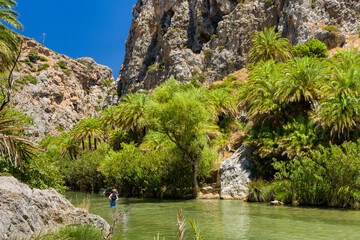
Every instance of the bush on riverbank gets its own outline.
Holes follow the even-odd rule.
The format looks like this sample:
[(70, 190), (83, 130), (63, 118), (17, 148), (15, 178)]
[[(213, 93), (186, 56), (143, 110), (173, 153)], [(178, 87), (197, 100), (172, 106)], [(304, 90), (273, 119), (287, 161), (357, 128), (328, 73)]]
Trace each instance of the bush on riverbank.
[(275, 176), (275, 180), (281, 182), (277, 191), (277, 196), (283, 201), (289, 203), (296, 203), (300, 205), (310, 205), (325, 206), (347, 208), (352, 207), (358, 208), (360, 201), (360, 141), (356, 142), (345, 142), (340, 146), (332, 145), (328, 148), (322, 148), (312, 151), (308, 154), (302, 154), (288, 163), (275, 162), (275, 168), (279, 171)]
[(308, 206), (325, 206), (345, 208), (359, 208), (360, 200), (360, 140), (356, 142), (345, 142), (340, 146), (331, 144), (329, 148), (320, 147), (320, 150), (313, 150), (308, 153), (301, 153), (295, 158), (288, 162), (275, 161), (274, 166), (277, 171), (274, 182), (270, 183), (263, 181), (255, 181), (249, 184), (250, 191), (247, 200), (255, 202), (268, 202), (276, 199), (289, 204)]
[(31, 239), (33, 240), (56, 240), (60, 239), (73, 240), (99, 240), (103, 239), (100, 230), (90, 225), (69, 225), (62, 228), (61, 228), (55, 232), (49, 233), (39, 236)]

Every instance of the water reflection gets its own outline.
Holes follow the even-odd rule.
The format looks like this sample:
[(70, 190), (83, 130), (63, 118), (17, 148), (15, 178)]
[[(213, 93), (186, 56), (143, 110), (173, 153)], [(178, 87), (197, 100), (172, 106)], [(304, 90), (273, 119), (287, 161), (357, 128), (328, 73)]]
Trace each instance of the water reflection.
[[(159, 233), (168, 240), (175, 239), (176, 231), (176, 216), (178, 208), (182, 208), (184, 216), (188, 219), (192, 218), (197, 222), (207, 240), (238, 239), (354, 239), (360, 239), (360, 211), (345, 211), (330, 209), (306, 208), (299, 208), (280, 206), (271, 206), (264, 204), (250, 204), (238, 201), (202, 200), (179, 201), (173, 200), (141, 199), (120, 199), (116, 208), (129, 213), (122, 231), (125, 239), (151, 239)], [(96, 195), (91, 195), (91, 201), (90, 212), (104, 217), (107, 221), (111, 223), (111, 212), (107, 198)], [(82, 200), (84, 195), (80, 193), (68, 192), (66, 197), (73, 199), (73, 203), (77, 204), (76, 199)]]

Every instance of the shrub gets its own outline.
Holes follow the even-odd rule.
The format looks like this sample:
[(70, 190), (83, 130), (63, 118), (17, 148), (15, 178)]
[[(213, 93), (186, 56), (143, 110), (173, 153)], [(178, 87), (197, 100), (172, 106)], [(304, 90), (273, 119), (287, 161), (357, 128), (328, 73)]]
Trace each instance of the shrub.
[(33, 68), (32, 67), (31, 72), (37, 72), (37, 68)]
[(40, 61), (47, 62), (49, 61), (46, 57), (42, 56), (40, 57)]
[(94, 151), (87, 150), (77, 155), (75, 160), (69, 160), (61, 162), (61, 172), (64, 174), (67, 185), (73, 190), (88, 191), (94, 192), (95, 190), (99, 189), (104, 186), (104, 176), (98, 169), (106, 154), (108, 150), (108, 146), (104, 143), (103, 143), (98, 146), (98, 150)]
[(81, 225), (75, 224), (77, 225), (68, 225), (59, 229), (59, 230), (39, 236), (35, 237), (34, 240), (55, 240), (59, 239), (76, 240), (86, 240), (90, 239), (97, 240), (101, 240), (102, 238), (101, 231), (98, 229), (90, 225)]
[(94, 68), (91, 64), (82, 59), (76, 59), (76, 61), (82, 64), (87, 67), (88, 70), (93, 70)]
[(299, 154), (299, 156), (288, 163), (275, 162), (274, 167), (279, 171), (275, 176), (278, 182), (277, 195), (283, 198), (278, 200), (296, 203), (302, 205), (311, 205), (326, 206), (346, 208), (359, 206), (360, 198), (360, 141), (356, 142), (345, 142), (340, 146), (332, 145), (328, 148), (319, 147), (321, 149), (312, 151), (308, 154)]
[(168, 31), (168, 35), (171, 35), (177, 31), (178, 30), (174, 28)]
[(328, 25), (330, 26), (326, 26), (322, 28), (322, 29), (331, 33), (332, 34), (337, 35), (339, 31), (339, 28), (338, 27), (333, 25)]
[(214, 55), (214, 51), (210, 49), (204, 49), (203, 52), (205, 56), (206, 57), (210, 58)]
[(32, 65), (29, 59), (28, 58), (24, 60), (27, 65), (31, 67), (32, 67)]
[(73, 71), (69, 69), (63, 69), (63, 71), (65, 74), (69, 76), (70, 75), (74, 72)]
[(294, 47), (293, 50), (294, 55), (300, 57), (307, 57), (305, 56), (312, 57), (324, 58), (328, 57), (327, 49), (326, 45), (322, 42), (316, 39), (312, 39), (308, 41), (303, 45), (299, 45)]
[(57, 66), (61, 68), (62, 69), (68, 70), (66, 69), (68, 69), (67, 64), (65, 61), (62, 60), (58, 62), (57, 61), (56, 66)]
[(20, 79), (16, 80), (17, 83), (22, 84), (27, 84), (29, 81), (31, 84), (35, 84), (34, 85), (38, 83), (36, 82), (38, 82), (36, 77), (31, 75), (27, 75), (25, 76)]
[(44, 65), (40, 65), (38, 69), (37, 70), (37, 71), (41, 71), (46, 69), (50, 67), (49, 64), (42, 64)]
[(155, 63), (151, 65), (148, 67), (147, 73), (153, 73), (159, 70), (157, 63)]
[(110, 86), (114, 81), (114, 80), (110, 78), (108, 79), (101, 79), (102, 83), (107, 86)]
[(38, 62), (36, 61), (40, 59), (40, 58), (37, 51), (33, 49), (31, 50), (30, 51), (28, 55), (28, 60), (29, 58), (30, 62), (34, 63)]

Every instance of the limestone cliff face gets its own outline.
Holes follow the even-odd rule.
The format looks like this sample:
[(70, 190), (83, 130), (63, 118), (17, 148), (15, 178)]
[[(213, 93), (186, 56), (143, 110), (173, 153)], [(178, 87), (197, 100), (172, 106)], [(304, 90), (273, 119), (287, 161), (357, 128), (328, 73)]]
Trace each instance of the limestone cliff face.
[[(112, 103), (115, 97), (116, 89), (111, 69), (105, 66), (100, 65), (90, 58), (73, 59), (61, 54), (56, 53), (48, 49), (34, 40), (25, 37), (22, 55), (20, 59), (20, 67), (14, 75), (16, 80), (16, 87), (17, 89), (14, 98), (14, 103), (17, 108), (34, 118), (36, 129), (31, 130), (30, 133), (36, 141), (42, 138), (48, 133), (55, 135), (63, 130), (68, 131), (83, 118), (97, 114), (97, 111)], [(36, 51), (38, 57), (29, 57), (30, 51)]]
[[(287, 38), (294, 44), (302, 44), (312, 38), (316, 38), (326, 43), (329, 48), (346, 45), (350, 38), (357, 38), (357, 32), (360, 27), (360, 2), (355, 0), (222, 0), (139, 0), (133, 10), (133, 20), (129, 37), (126, 43), (126, 55), (117, 80), (119, 93), (140, 89), (150, 89), (171, 77), (175, 78), (181, 81), (189, 81), (193, 75), (206, 84), (220, 79), (229, 74), (247, 65), (247, 54), (251, 44), (251, 37), (255, 32), (264, 28), (276, 25), (278, 30), (282, 31), (282, 36)], [(336, 25), (340, 31), (336, 34), (323, 30), (324, 26)]]

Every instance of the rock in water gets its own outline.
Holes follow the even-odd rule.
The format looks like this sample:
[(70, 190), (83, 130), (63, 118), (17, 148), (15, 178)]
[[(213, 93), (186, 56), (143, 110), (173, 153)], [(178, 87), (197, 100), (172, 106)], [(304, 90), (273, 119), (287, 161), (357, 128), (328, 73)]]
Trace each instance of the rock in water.
[(244, 145), (235, 152), (233, 156), (223, 162), (220, 167), (221, 184), (221, 188), (220, 197), (223, 199), (245, 199), (247, 195), (248, 189), (247, 184), (251, 181), (251, 177), (252, 173), (249, 168), (251, 163), (251, 160), (249, 156), (249, 151)]
[(43, 233), (59, 225), (78, 224), (90, 224), (100, 228), (104, 227), (108, 231), (110, 226), (104, 219), (98, 216), (90, 214), (87, 211), (76, 208), (62, 195), (52, 189), (48, 190), (30, 189), (27, 185), (20, 182), (16, 179), (12, 177), (0, 177), (0, 239), (4, 240), (9, 239), (17, 239), (28, 238), (35, 234)]

